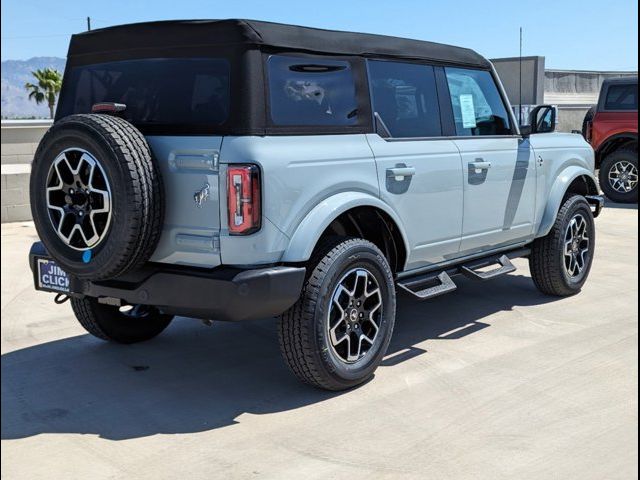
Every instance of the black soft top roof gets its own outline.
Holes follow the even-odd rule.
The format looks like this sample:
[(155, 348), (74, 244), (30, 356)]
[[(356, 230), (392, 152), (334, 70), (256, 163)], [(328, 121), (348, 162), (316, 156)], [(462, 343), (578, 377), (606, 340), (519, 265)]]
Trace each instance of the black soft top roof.
[(446, 64), (457, 64), (481, 68), (490, 68), (490, 62), (472, 50), (436, 43), (388, 36), (328, 30), (251, 20), (228, 19), (224, 20), (183, 20), (150, 22), (122, 25), (89, 31), (72, 36), (68, 56), (74, 58), (112, 52), (138, 52), (142, 55), (145, 50), (201, 48), (219, 46), (246, 46), (251, 48), (284, 50), (346, 55), (389, 57), (426, 60)]

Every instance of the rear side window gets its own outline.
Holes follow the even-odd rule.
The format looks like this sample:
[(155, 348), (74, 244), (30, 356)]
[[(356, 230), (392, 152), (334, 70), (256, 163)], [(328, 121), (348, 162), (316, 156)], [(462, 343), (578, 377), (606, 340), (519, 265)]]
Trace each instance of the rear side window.
[(638, 109), (638, 89), (637, 84), (627, 84), (625, 85), (612, 85), (608, 88), (605, 103), (605, 110), (620, 111), (630, 110), (632, 111)]
[(59, 108), (59, 116), (90, 112), (93, 104), (100, 102), (125, 103), (127, 107), (122, 116), (137, 126), (184, 125), (222, 125), (228, 117), (230, 106), (230, 84), (229, 63), (223, 59), (201, 58), (152, 58), (95, 64), (73, 67), (65, 80), (66, 86)]
[(273, 55), (267, 60), (268, 72), (270, 114), (273, 124), (284, 126), (347, 126), (356, 125), (358, 121), (358, 111), (354, 76), (349, 62), (333, 60)]
[(454, 68), (445, 68), (449, 88), (457, 135), (462, 136), (507, 135), (512, 133), (509, 116), (496, 84), (489, 71)]
[(433, 66), (387, 61), (368, 61), (368, 67), (373, 109), (381, 118), (392, 137), (427, 137), (438, 136), (442, 134), (434, 70)]

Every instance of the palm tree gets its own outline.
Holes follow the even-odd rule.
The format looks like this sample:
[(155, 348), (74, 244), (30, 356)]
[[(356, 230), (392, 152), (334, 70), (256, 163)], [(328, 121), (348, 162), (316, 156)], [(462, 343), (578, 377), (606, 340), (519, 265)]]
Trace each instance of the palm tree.
[(36, 104), (40, 104), (46, 102), (50, 111), (50, 117), (54, 118), (54, 109), (57, 97), (61, 89), (62, 81), (62, 74), (58, 71), (52, 68), (47, 68), (35, 70), (32, 74), (38, 83), (25, 83), (25, 89), (29, 91), (29, 99), (35, 100)]

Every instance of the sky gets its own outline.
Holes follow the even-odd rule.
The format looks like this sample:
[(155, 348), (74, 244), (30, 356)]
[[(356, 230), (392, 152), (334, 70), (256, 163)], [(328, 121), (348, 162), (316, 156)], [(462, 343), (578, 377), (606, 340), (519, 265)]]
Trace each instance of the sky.
[(332, 29), (366, 32), (413, 38), (469, 47), (489, 58), (518, 56), (519, 47), (519, 26), (524, 28), (524, 55), (545, 55), (547, 68), (595, 70), (638, 70), (638, 3), (632, 0), (540, 0), (536, 1), (402, 0), (238, 0), (216, 1), (192, 0), (65, 0), (57, 2), (42, 0), (1, 0), (2, 59), (26, 59), (36, 56), (66, 56), (70, 34), (86, 30), (86, 17), (90, 15), (92, 28), (154, 20), (208, 18), (248, 18)]

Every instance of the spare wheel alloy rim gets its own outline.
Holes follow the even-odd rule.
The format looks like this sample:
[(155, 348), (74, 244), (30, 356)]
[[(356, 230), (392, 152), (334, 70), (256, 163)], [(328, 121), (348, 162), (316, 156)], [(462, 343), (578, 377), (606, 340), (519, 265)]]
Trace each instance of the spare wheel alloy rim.
[(112, 206), (110, 185), (104, 170), (97, 159), (89, 151), (79, 148), (69, 148), (60, 153), (53, 162), (48, 173), (46, 187), (46, 202), (50, 221), (57, 235), (68, 247), (80, 251), (93, 250), (107, 235), (111, 220)]

